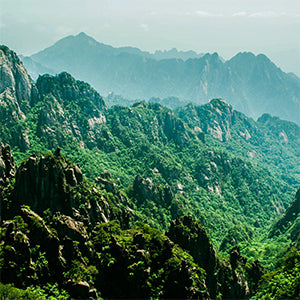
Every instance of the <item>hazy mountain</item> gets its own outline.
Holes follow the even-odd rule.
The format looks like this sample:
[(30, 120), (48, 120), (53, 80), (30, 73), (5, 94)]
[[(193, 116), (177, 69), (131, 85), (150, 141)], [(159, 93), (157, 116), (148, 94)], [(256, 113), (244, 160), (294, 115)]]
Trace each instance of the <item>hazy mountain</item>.
[(19, 57), (23, 63), (26, 67), (27, 70), (30, 70), (30, 76), (35, 80), (37, 79), (39, 75), (48, 74), (55, 75), (55, 71), (51, 69), (46, 67), (30, 58), (31, 57), (19, 55)]
[[(76, 36), (69, 36), (59, 41), (52, 46), (31, 56), (33, 60), (57, 72), (66, 71), (71, 73), (78, 78), (89, 82), (99, 91), (105, 95), (111, 92), (130, 99), (149, 99), (153, 97), (166, 98), (173, 96), (199, 104), (207, 102), (211, 98), (225, 98), (234, 108), (255, 118), (266, 112), (276, 116), (299, 123), (300, 103), (299, 97), (300, 93), (300, 79), (293, 74), (284, 73), (264, 55), (255, 55), (247, 52), (238, 54), (228, 61), (224, 62), (216, 53), (203, 55), (199, 58), (190, 58), (185, 61), (177, 58), (156, 60), (158, 56), (164, 56), (159, 51), (154, 56), (135, 48), (128, 47), (116, 48), (98, 42), (83, 33)], [(172, 52), (176, 58), (177, 51), (171, 50), (167, 56)]]

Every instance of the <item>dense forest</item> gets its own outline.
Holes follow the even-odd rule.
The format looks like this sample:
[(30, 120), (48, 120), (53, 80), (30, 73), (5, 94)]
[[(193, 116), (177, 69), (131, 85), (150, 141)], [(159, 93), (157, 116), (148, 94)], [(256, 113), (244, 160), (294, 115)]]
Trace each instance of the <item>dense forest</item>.
[(108, 107), (103, 99), (89, 84), (75, 79), (68, 73), (41, 76), (34, 82), (15, 53), (6, 47), (1, 45), (0, 134), (1, 252), (1, 277), (0, 294), (3, 299), (102, 299), (119, 298), (186, 299), (297, 299), (299, 295), (300, 239), (299, 203), (300, 199), (299, 184), (300, 180), (299, 155), (300, 128), (296, 124), (265, 114), (256, 121), (235, 110), (222, 99), (214, 99), (204, 105), (189, 104), (172, 110), (156, 102), (138, 101), (127, 106), (115, 105)]

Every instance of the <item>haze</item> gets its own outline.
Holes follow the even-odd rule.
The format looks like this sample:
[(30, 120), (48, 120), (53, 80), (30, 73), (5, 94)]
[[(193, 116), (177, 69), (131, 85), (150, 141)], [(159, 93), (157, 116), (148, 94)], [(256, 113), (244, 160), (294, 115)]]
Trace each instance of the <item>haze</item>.
[(298, 0), (262, 0), (241, 1), (231, 0), (227, 1), (217, 0), (204, 1), (194, 0), (177, 1), (165, 0), (150, 0), (146, 1), (136, 0), (54, 0), (50, 1), (30, 0), (0, 0), (0, 43), (8, 46), (19, 54), (30, 55), (51, 45), (59, 39), (70, 34), (74, 35), (83, 31), (101, 42), (115, 46), (135, 46), (143, 50), (152, 51), (160, 49), (169, 49), (175, 47), (179, 50), (193, 50), (197, 52), (217, 52), (226, 59), (241, 51), (248, 51), (265, 54), (286, 72), (293, 72), (300, 76), (300, 44), (299, 40), (300, 20), (300, 5)]

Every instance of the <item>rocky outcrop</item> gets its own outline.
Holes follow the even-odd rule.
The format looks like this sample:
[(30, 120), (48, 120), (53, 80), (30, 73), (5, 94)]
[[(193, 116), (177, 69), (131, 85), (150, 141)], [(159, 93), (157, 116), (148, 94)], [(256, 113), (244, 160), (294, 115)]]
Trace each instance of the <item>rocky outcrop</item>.
[[(93, 226), (98, 222), (106, 222), (118, 216), (124, 221), (124, 226), (129, 222), (129, 210), (125, 208), (121, 209), (119, 204), (110, 202), (111, 200), (105, 198), (97, 188), (91, 186), (87, 186), (87, 183), (83, 183), (83, 177), (80, 168), (70, 162), (60, 153), (59, 147), (53, 155), (49, 155), (38, 157), (33, 154), (23, 163), (19, 167), (16, 174), (16, 183), (14, 193), (14, 202), (18, 205), (27, 205), (38, 214), (43, 214), (46, 210), (53, 214), (57, 212), (66, 216), (63, 223), (66, 224), (71, 224), (73, 219), (77, 222), (83, 222), (85, 226)], [(114, 197), (120, 196), (118, 190)], [(75, 226), (70, 226), (76, 228), (79, 223)], [(89, 201), (83, 200), (88, 198)], [(82, 230), (78, 230), (83, 234)]]
[(166, 136), (170, 139), (174, 140), (176, 144), (181, 145), (185, 143), (189, 138), (189, 135), (182, 120), (178, 119), (172, 112), (167, 112), (164, 117), (164, 119), (162, 123), (164, 132)]
[(65, 145), (67, 136), (71, 136), (77, 143), (79, 141), (81, 147), (86, 147), (91, 148), (97, 146), (97, 140), (101, 134), (99, 128), (106, 123), (106, 119), (104, 113), (107, 109), (102, 97), (88, 84), (74, 79), (70, 74), (64, 72), (56, 76), (44, 75), (39, 77), (37, 81), (37, 87), (41, 96), (45, 101), (39, 103), (41, 106), (38, 113), (37, 135), (43, 139), (47, 136), (46, 142), (51, 147), (56, 147), (59, 145)]
[(38, 98), (38, 92), (36, 87), (33, 81), (28, 74), (25, 68), (15, 52), (4, 46), (0, 46), (0, 79), (1, 77), (0, 86), (0, 98), (2, 101), (6, 98), (12, 101), (9, 103), (4, 102), (1, 104), (6, 105), (10, 104), (14, 106), (17, 113), (16, 117), (20, 119), (24, 118), (23, 113), (28, 109), (30, 105), (36, 102)]
[(136, 199), (137, 199), (137, 203), (140, 204), (146, 201), (147, 200), (153, 201), (162, 205), (163, 206), (168, 206), (170, 205), (173, 198), (174, 197), (171, 189), (169, 185), (164, 186), (166, 187), (160, 188), (154, 184), (150, 178), (145, 178), (147, 179), (142, 178), (139, 174), (135, 178), (133, 185), (133, 194)]
[(73, 186), (81, 182), (77, 182), (76, 174), (79, 180), (83, 178), (79, 169), (76, 169), (74, 165), (69, 165), (64, 157), (60, 155), (55, 155), (47, 157), (43, 156), (39, 158), (33, 153), (18, 169), (16, 175), (16, 200), (21, 204), (28, 205), (39, 214), (48, 209), (52, 211), (60, 211), (69, 215), (72, 215), (72, 209), (75, 205), (71, 196), (70, 190), (70, 186)]
[(4, 46), (0, 46), (0, 127), (0, 142), (2, 138), (7, 136), (7, 131), (10, 131), (10, 140), (3, 140), (3, 142), (8, 142), (14, 146), (18, 146), (23, 151), (29, 148), (28, 129), (22, 122), (26, 119), (25, 113), (29, 111), (30, 106), (37, 102), (39, 98), (39, 93), (34, 83), (28, 74), (22, 63), (16, 54), (16, 53)]
[(12, 156), (10, 146), (8, 145), (5, 146), (1, 144), (0, 147), (0, 191), (9, 183), (10, 179), (14, 177), (15, 173), (15, 168), (14, 157)]
[(207, 286), (211, 297), (213, 298), (216, 296), (217, 284), (214, 274), (216, 270), (216, 264), (217, 260), (216, 256), (216, 252), (212, 245), (206, 232), (204, 228), (198, 222), (194, 220), (189, 216), (185, 216), (180, 219), (178, 218), (172, 221), (169, 229), (166, 235), (173, 241), (189, 252), (193, 257), (195, 261), (199, 266), (205, 270), (207, 274), (206, 281)]
[(258, 282), (263, 273), (261, 266), (257, 261), (250, 266), (250, 268), (246, 268), (246, 258), (240, 255), (240, 250), (238, 247), (234, 247), (230, 253), (230, 265), (217, 258), (216, 253), (204, 228), (195, 220), (188, 216), (184, 216), (171, 222), (170, 230), (166, 233), (169, 238), (191, 254), (197, 264), (206, 271), (206, 284), (210, 294), (210, 298), (215, 299), (218, 294), (222, 294), (222, 299), (243, 299), (248, 297), (250, 293), (256, 290)]

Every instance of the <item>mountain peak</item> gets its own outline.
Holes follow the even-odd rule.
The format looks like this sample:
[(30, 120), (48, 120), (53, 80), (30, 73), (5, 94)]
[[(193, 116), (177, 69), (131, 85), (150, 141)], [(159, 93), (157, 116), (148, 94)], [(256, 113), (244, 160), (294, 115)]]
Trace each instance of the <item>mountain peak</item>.
[(77, 37), (90, 37), (84, 32), (79, 32), (81, 33), (77, 34)]

